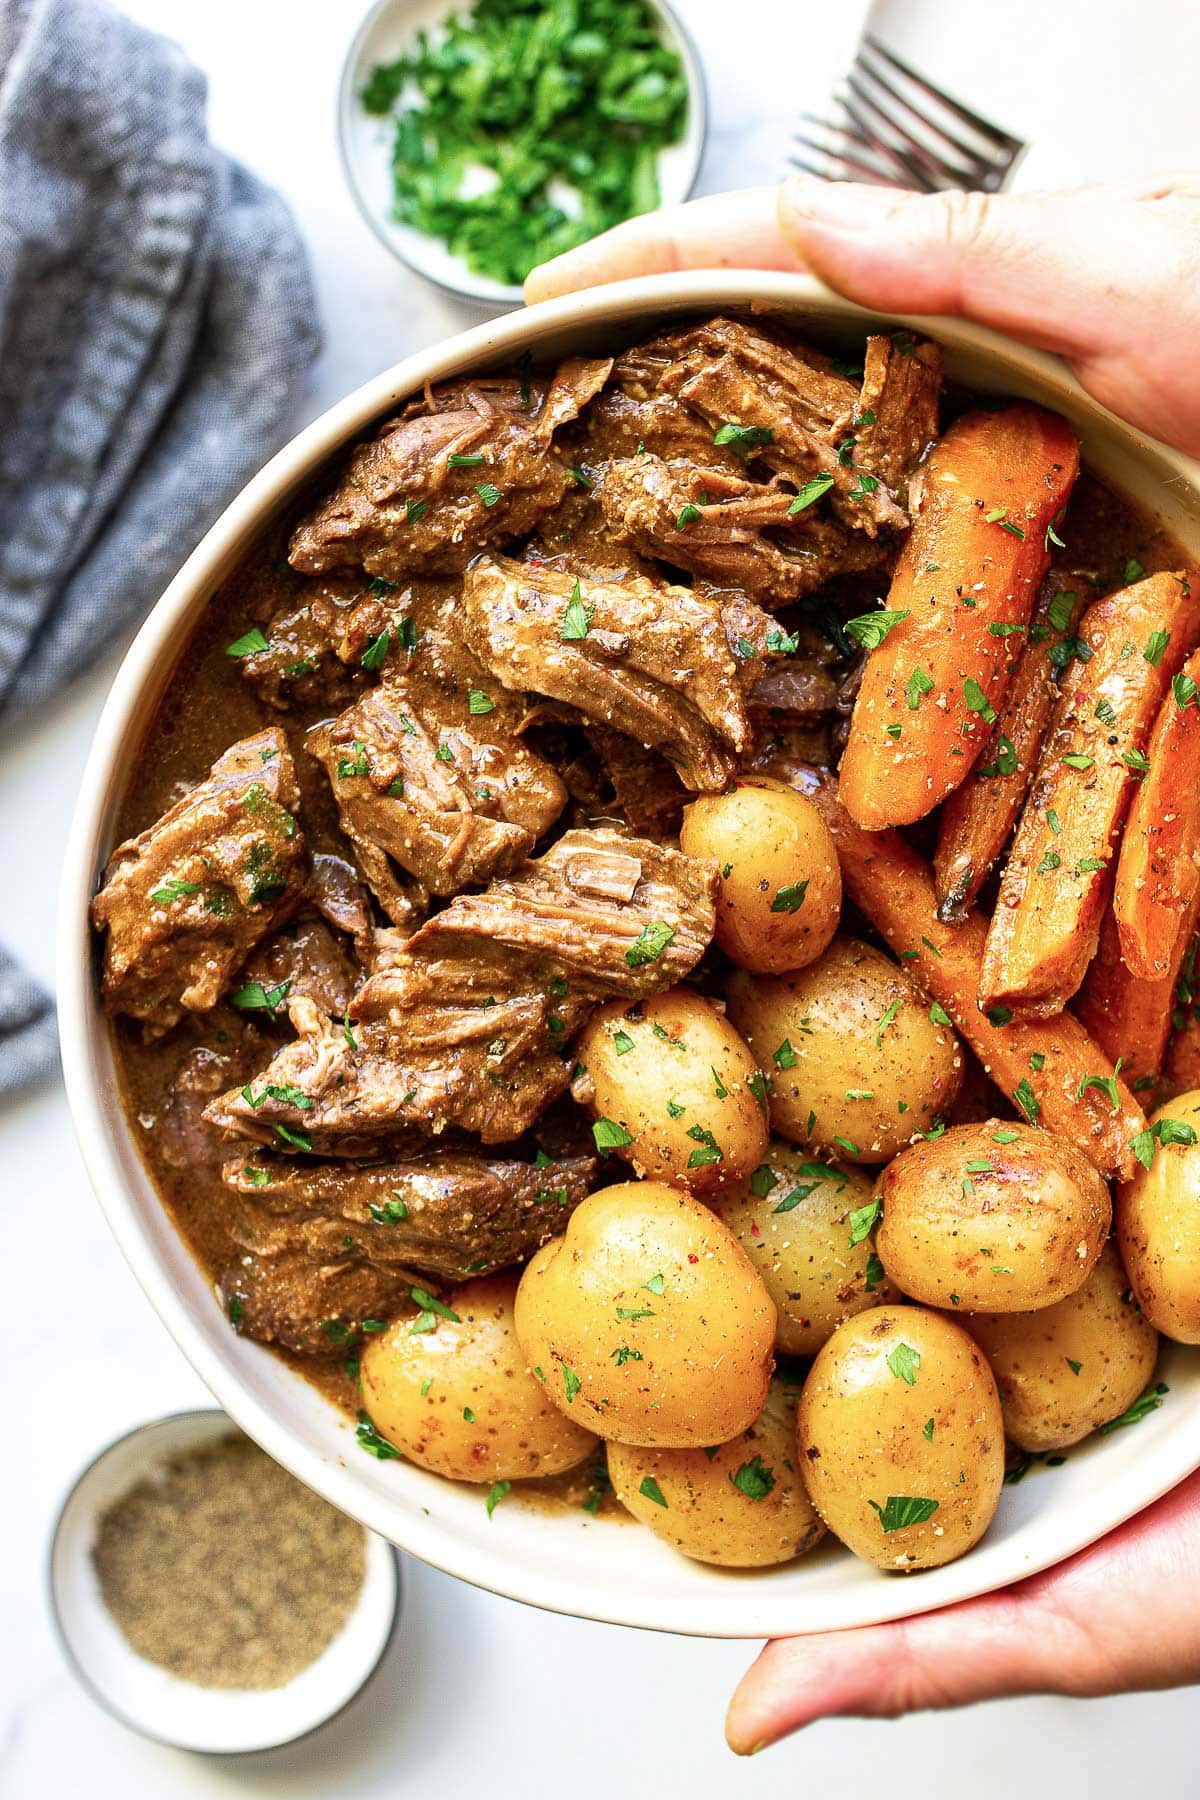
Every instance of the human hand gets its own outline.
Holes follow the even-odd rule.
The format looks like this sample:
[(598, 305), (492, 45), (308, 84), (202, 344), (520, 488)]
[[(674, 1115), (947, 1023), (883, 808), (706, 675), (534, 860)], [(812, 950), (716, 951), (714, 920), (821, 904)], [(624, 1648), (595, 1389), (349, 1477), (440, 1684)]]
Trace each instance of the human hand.
[(1153, 185), (1117, 184), (1057, 193), (998, 196), (962, 192), (919, 196), (868, 186), (795, 178), (780, 186), (717, 196), (636, 218), (532, 272), (525, 286), (529, 302), (628, 277), (679, 269), (752, 268), (813, 271), (832, 287), (873, 310), (962, 315), (1064, 356), (1091, 395), (1141, 429), (1200, 456), (1200, 384), (1194, 348), (1200, 336), (1200, 177), (1182, 178)]
[(1069, 1561), (1005, 1590), (941, 1610), (874, 1627), (775, 1641), (766, 1646), (733, 1695), (727, 1722), (728, 1742), (740, 1754), (749, 1754), (824, 1716), (892, 1717), (918, 1710), (954, 1707), (985, 1699), (1035, 1693), (1082, 1697), (1181, 1685), (1200, 1679), (1200, 1471), (1150, 1508)]

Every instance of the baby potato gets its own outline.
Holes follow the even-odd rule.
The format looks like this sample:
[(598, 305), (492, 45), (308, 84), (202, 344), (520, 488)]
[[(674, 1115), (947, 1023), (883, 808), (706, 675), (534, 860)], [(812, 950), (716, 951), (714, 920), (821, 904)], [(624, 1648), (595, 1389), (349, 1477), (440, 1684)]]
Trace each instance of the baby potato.
[(1112, 1224), (1107, 1186), (1080, 1149), (1070, 1142), (1029, 1126), (993, 1119), (980, 1124), (952, 1127), (936, 1140), (916, 1142), (900, 1153), (879, 1176), (875, 1192), (883, 1213), (876, 1235), (877, 1251), (890, 1278), (902, 1292), (925, 1304), (971, 1312), (1029, 1312), (1052, 1305), (1081, 1287), (1098, 1259)]
[(1117, 1250), (1110, 1241), (1086, 1281), (1074, 1293), (1050, 1307), (1027, 1313), (974, 1314), (961, 1321), (986, 1355), (998, 1384), (1007, 1437), (1022, 1450), (1037, 1452), (1067, 1448), (1127, 1410), (1150, 1383), (1158, 1356), (1158, 1334), (1134, 1303)]
[(872, 1206), (871, 1181), (857, 1169), (806, 1160), (805, 1153), (776, 1140), (742, 1194), (723, 1196), (717, 1209), (758, 1272), (777, 1309), (776, 1348), (784, 1354), (812, 1356), (845, 1318), (895, 1300), (870, 1234), (859, 1236), (853, 1216)]
[(363, 1406), (379, 1433), (415, 1463), (444, 1477), (476, 1483), (554, 1475), (575, 1467), (593, 1451), (597, 1440), (579, 1420), (564, 1416), (549, 1400), (544, 1384), (533, 1376), (517, 1339), (513, 1314), (517, 1277), (508, 1273), (474, 1280), (452, 1291), (445, 1303), (457, 1320), (438, 1316), (434, 1330), (414, 1332), (415, 1315), (402, 1316), (365, 1343), (360, 1361)]
[(725, 793), (701, 796), (685, 809), (680, 836), (681, 847), (689, 855), (716, 863), (721, 873), (715, 932), (717, 944), (739, 966), (753, 971), (778, 972), (801, 968), (819, 956), (835, 933), (840, 917), (842, 894), (840, 869), (831, 833), (811, 800), (780, 781), (765, 777), (747, 777)]
[(844, 1161), (872, 1164), (887, 1162), (917, 1131), (924, 1130), (953, 1104), (962, 1074), (963, 1054), (950, 1024), (941, 1024), (901, 968), (875, 948), (850, 938), (836, 938), (817, 961), (801, 971), (775, 977), (736, 972), (727, 987), (728, 1014), (771, 1079), (771, 1123), (774, 1130), (791, 1141), (816, 1147)]
[(1179, 1094), (1152, 1115), (1148, 1148), (1152, 1159), (1148, 1169), (1139, 1165), (1131, 1179), (1118, 1187), (1116, 1207), (1119, 1246), (1136, 1298), (1146, 1318), (1167, 1337), (1185, 1344), (1200, 1344), (1200, 1089)]
[(576, 1098), (588, 1098), (597, 1116), (595, 1132), (598, 1149), (616, 1149), (641, 1176), (665, 1180), (705, 1198), (744, 1183), (762, 1158), (768, 1139), (765, 1081), (744, 1041), (711, 1002), (682, 986), (638, 1002), (616, 1001), (598, 1010), (579, 1038), (577, 1056), (585, 1072), (575, 1083)]
[(532, 1259), (521, 1278), (516, 1299), (516, 1330), (529, 1363), (562, 1413), (609, 1440), (640, 1446), (691, 1448), (726, 1442), (748, 1428), (762, 1411), (773, 1362), (776, 1308), (732, 1233), (709, 1209), (680, 1189), (649, 1181), (616, 1185), (593, 1194), (572, 1212), (565, 1236), (545, 1245)]
[(713, 1449), (651, 1449), (612, 1444), (607, 1451), (608, 1471), (618, 1498), (637, 1519), (685, 1555), (699, 1561), (737, 1568), (761, 1567), (789, 1561), (809, 1551), (826, 1532), (812, 1504), (798, 1467), (796, 1447), (796, 1393), (773, 1379), (762, 1414), (742, 1435)]
[(818, 1353), (804, 1386), (798, 1409), (798, 1447), (810, 1496), (829, 1529), (856, 1554), (884, 1569), (907, 1571), (938, 1566), (960, 1557), (980, 1540), (996, 1512), (1004, 1475), (1004, 1431), (996, 1383), (980, 1349), (957, 1323), (920, 1307), (878, 1308), (841, 1324)]

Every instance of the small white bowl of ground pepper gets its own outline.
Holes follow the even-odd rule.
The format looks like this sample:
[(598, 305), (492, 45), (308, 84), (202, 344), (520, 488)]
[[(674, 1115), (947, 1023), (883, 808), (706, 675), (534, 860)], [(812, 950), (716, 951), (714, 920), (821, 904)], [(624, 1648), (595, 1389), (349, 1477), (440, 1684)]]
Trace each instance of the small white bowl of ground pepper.
[(361, 1689), (383, 1657), (398, 1614), (399, 1580), (395, 1550), (296, 1481), (217, 1410), (177, 1414), (144, 1426), (113, 1443), (81, 1474), (60, 1512), (50, 1552), (51, 1603), (68, 1657), (84, 1684), (117, 1717), (152, 1738), (191, 1750), (230, 1754), (265, 1750), (301, 1737), (336, 1715)]
[(346, 179), (366, 223), (398, 258), (445, 290), (493, 308), (519, 305), (528, 269), (634, 215), (687, 199), (696, 180), (708, 127), (705, 85), (697, 51), (668, 0), (386, 0), (379, 0), (358, 29), (344, 64), (338, 98), (338, 137)]

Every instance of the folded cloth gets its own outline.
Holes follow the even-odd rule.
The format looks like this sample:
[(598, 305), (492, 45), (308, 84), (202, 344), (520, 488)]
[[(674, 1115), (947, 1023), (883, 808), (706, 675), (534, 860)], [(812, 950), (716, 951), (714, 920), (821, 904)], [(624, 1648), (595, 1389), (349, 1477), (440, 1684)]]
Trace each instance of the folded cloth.
[[(281, 198), (207, 143), (204, 82), (177, 47), (92, 0), (0, 0), (0, 545), (0, 727), (62, 688), (142, 616), (223, 506), (287, 435), (296, 398), (319, 345), (314, 298), (302, 244)], [(0, 1093), (44, 1069), (47, 1025), (35, 1022), (41, 992), (0, 960)]]

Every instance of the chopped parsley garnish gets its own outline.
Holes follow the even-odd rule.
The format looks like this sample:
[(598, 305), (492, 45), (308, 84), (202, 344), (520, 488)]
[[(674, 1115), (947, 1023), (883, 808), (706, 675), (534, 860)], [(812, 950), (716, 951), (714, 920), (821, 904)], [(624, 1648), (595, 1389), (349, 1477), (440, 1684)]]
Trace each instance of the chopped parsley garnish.
[(968, 677), (964, 682), (963, 689), (964, 702), (968, 710), (979, 717), (986, 724), (993, 724), (997, 717), (996, 709), (990, 704), (979, 682), (972, 677)]
[(881, 1214), (881, 1200), (874, 1199), (863, 1207), (852, 1210), (849, 1216), (850, 1232), (849, 1245), (852, 1249), (865, 1240), (875, 1228)]
[(1179, 1144), (1186, 1146), (1194, 1145), (1197, 1140), (1195, 1129), (1184, 1121), (1166, 1118), (1159, 1120), (1130, 1140), (1130, 1146), (1137, 1160), (1147, 1169), (1151, 1166), (1157, 1145)]
[(878, 648), (896, 626), (909, 616), (909, 609), (897, 610), (880, 610), (845, 621), (843, 627), (846, 636), (866, 650), (871, 651)]
[(1149, 759), (1139, 750), (1130, 750), (1122, 753), (1121, 760), (1130, 770), (1140, 777), (1144, 775), (1150, 767)]
[(643, 927), (638, 938), (625, 954), (625, 960), (629, 968), (637, 968), (656, 961), (673, 940), (676, 934), (675, 928), (664, 921), (652, 921)]
[(511, 1490), (512, 1483), (508, 1480), (497, 1480), (492, 1483), (485, 1500), (485, 1507), (487, 1516), (490, 1520), (497, 1506), (508, 1494)]
[(274, 1127), (275, 1133), (283, 1143), (309, 1155), (312, 1149), (311, 1141), (307, 1134), (293, 1130), (281, 1123), (276, 1123)]
[(368, 1202), (368, 1211), (371, 1218), (375, 1223), (383, 1225), (395, 1225), (408, 1219), (408, 1208), (406, 1202), (398, 1198), (385, 1201), (382, 1205)]
[(662, 1508), (667, 1509), (667, 1502), (657, 1481), (651, 1476), (647, 1475), (642, 1480), (639, 1487), (639, 1494), (643, 1497)]
[(809, 883), (806, 879), (797, 883), (780, 888), (771, 904), (770, 912), (795, 914), (804, 903)]
[(715, 446), (728, 446), (734, 454), (743, 460), (747, 459), (753, 450), (769, 444), (773, 438), (773, 431), (770, 427), (748, 426), (732, 423), (726, 423), (720, 427), (714, 435), (713, 442)]
[(768, 1497), (776, 1484), (776, 1478), (772, 1469), (762, 1463), (761, 1456), (757, 1455), (738, 1468), (736, 1472), (730, 1474), (729, 1480), (736, 1489), (752, 1501), (761, 1501)]
[(682, 507), (675, 521), (677, 530), (683, 531), (691, 524), (702, 518), (702, 512), (700, 507), (689, 502)]
[(1128, 1425), (1139, 1422), (1161, 1406), (1163, 1397), (1170, 1391), (1166, 1383), (1158, 1382), (1151, 1387), (1122, 1414), (1098, 1428), (1100, 1434), (1107, 1434)]
[(484, 691), (472, 688), (468, 695), (468, 706), (469, 714), (479, 716), (487, 715), (494, 710), (494, 703)]
[(1027, 1077), (1023, 1077), (1012, 1096), (1029, 1124), (1036, 1124), (1041, 1112), (1040, 1105), (1033, 1093)]
[(1013, 536), (1022, 541), (1025, 539), (1025, 533), (1023, 529), (1008, 519), (1006, 510), (1001, 508), (994, 508), (985, 514), (986, 522), (997, 525)]
[(593, 1137), (597, 1150), (603, 1153), (628, 1147), (633, 1143), (633, 1137), (622, 1125), (606, 1117), (600, 1117), (593, 1124)]
[(231, 657), (239, 659), (268, 650), (268, 641), (259, 627), (253, 627), (246, 632), (227, 647), (226, 654)]
[(369, 670), (377, 670), (384, 664), (391, 641), (391, 628), (387, 627), (369, 642), (361, 657), (361, 666)]
[(1156, 630), (1151, 633), (1143, 652), (1143, 658), (1153, 666), (1157, 668), (1161, 665), (1162, 659), (1170, 640), (1171, 632), (1162, 630)]
[(795, 1067), (797, 1060), (794, 1050), (789, 1039), (785, 1038), (773, 1053), (773, 1060), (780, 1069), (789, 1069)]
[(794, 516), (805, 510), (833, 488), (836, 479), (831, 475), (819, 475), (808, 480), (799, 489), (788, 510), (788, 516)]
[(452, 467), (473, 467), (481, 465), (485, 459), (479, 454), (451, 454), (448, 458), (448, 465)]
[(496, 505), (503, 497), (502, 491), (492, 483), (486, 482), (476, 486), (475, 490), (486, 508), (490, 508)]
[(765, 1198), (772, 1192), (777, 1180), (775, 1173), (768, 1164), (758, 1165), (751, 1175), (749, 1184), (752, 1194), (758, 1198)]
[(1082, 753), (1068, 753), (1061, 756), (1061, 761), (1069, 767), (1078, 771), (1085, 772), (1091, 769), (1094, 765), (1094, 759), (1089, 755)]
[(267, 990), (261, 982), (252, 982), (245, 985), (230, 997), (233, 1005), (243, 1010), (263, 1010), (273, 1015), (283, 1003), (291, 984), (290, 978)]
[(980, 777), (1009, 777), (1017, 771), (1018, 761), (1014, 744), (1006, 735), (1000, 734), (997, 740), (995, 758), (993, 762), (987, 765), (980, 765), (977, 771)]
[(1135, 555), (1126, 560), (1123, 573), (1123, 580), (1125, 585), (1130, 585), (1143, 579), (1146, 574), (1145, 567)]
[(353, 739), (351, 747), (353, 753), (352, 757), (340, 759), (337, 765), (337, 775), (339, 779), (365, 777), (369, 771), (365, 742)]
[(931, 677), (923, 668), (917, 667), (910, 675), (905, 685), (905, 692), (908, 708), (914, 711), (918, 710), (922, 696), (933, 691), (934, 683)]
[(618, 1056), (623, 1056), (635, 1048), (634, 1040), (623, 1030), (619, 1030), (614, 1034), (613, 1041), (614, 1047)]
[(572, 1404), (580, 1389), (582, 1384), (580, 1377), (565, 1362), (561, 1365), (563, 1377), (566, 1402), (568, 1405)]
[(560, 640), (566, 642), (584, 640), (587, 636), (589, 626), (595, 610), (594, 605), (583, 602), (580, 581), (576, 579), (571, 597), (565, 610), (560, 628)]
[(150, 899), (158, 904), (168, 904), (196, 893), (199, 891), (200, 884), (174, 879), (170, 879), (151, 892)]
[(702, 1167), (721, 1162), (724, 1154), (711, 1131), (697, 1123), (688, 1129), (687, 1136), (699, 1146), (688, 1155), (687, 1165), (689, 1169)]
[(356, 1439), (360, 1447), (378, 1460), (401, 1460), (401, 1452), (385, 1438), (381, 1435), (367, 1413), (359, 1409), (356, 1430)]
[(873, 1498), (867, 1502), (878, 1514), (883, 1532), (889, 1533), (927, 1522), (939, 1508), (939, 1502), (933, 1499), (914, 1496), (892, 1496), (887, 1497), (886, 1503), (881, 1507)]
[(921, 1353), (907, 1343), (902, 1342), (887, 1356), (887, 1365), (893, 1376), (911, 1387), (915, 1385), (916, 1375), (921, 1365)]

